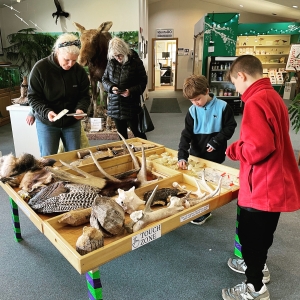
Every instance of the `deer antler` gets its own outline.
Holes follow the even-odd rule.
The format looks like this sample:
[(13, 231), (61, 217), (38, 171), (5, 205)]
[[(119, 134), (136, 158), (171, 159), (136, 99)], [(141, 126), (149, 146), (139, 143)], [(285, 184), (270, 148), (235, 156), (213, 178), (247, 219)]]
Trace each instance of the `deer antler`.
[(88, 173), (87, 173), (76, 167), (68, 164), (60, 160), (61, 163), (71, 169), (84, 176), (85, 177), (74, 175), (66, 171), (50, 167), (45, 167), (46, 169), (47, 170), (51, 172), (56, 179), (64, 181), (68, 181), (73, 183), (89, 185), (95, 187), (102, 189), (106, 184), (106, 180), (102, 178), (96, 177)]
[(139, 169), (139, 171), (137, 175), (137, 179), (141, 182), (141, 186), (157, 181), (157, 179), (156, 179), (149, 181), (147, 179), (147, 169), (146, 158), (143, 145), (141, 146), (142, 150), (142, 159), (141, 168), (138, 161), (132, 149), (128, 144), (123, 136), (118, 132), (117, 132), (123, 141), (127, 148), (132, 158), (132, 159), (134, 166), (135, 169)]

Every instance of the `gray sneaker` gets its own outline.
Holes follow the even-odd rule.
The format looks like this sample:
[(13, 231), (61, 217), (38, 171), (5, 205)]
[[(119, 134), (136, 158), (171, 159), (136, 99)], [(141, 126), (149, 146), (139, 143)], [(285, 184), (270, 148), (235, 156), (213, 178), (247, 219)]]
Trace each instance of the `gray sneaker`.
[(232, 288), (222, 290), (222, 296), (223, 300), (242, 300), (246, 299), (261, 300), (270, 300), (270, 297), (269, 292), (265, 284), (263, 286), (260, 291), (256, 292), (253, 285), (249, 283), (247, 284), (243, 282), (242, 284), (239, 284)]
[[(231, 258), (230, 257), (227, 264), (233, 271), (244, 274), (247, 267), (243, 259)], [(266, 264), (264, 265), (263, 274), (263, 278), (262, 282), (265, 284), (269, 282), (270, 282), (270, 273), (268, 268)]]

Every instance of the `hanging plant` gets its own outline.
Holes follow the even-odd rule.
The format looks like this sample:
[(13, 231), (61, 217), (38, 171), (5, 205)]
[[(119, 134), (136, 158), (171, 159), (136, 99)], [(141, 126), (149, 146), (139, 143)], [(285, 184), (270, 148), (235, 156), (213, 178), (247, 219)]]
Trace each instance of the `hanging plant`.
[(18, 65), (20, 70), (20, 77), (28, 76), (34, 64), (39, 60), (49, 55), (50, 55), (53, 46), (56, 38), (50, 34), (40, 33), (36, 33), (36, 28), (29, 28), (20, 30), (16, 33), (9, 34), (7, 37), (7, 41), (12, 45), (3, 49), (7, 59)]
[(296, 135), (300, 129), (300, 93), (298, 93), (294, 99), (292, 101), (288, 109), (290, 116), (291, 124), (294, 131), (295, 129)]

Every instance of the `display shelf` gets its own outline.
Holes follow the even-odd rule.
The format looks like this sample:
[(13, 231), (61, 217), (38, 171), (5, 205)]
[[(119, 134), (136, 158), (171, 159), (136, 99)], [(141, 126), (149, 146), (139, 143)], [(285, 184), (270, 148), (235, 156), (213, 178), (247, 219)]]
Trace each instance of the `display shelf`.
[(241, 111), (241, 103), (240, 96), (236, 90), (234, 85), (230, 82), (225, 80), (227, 72), (230, 68), (231, 63), (237, 58), (235, 57), (218, 57), (212, 56), (208, 58), (208, 64), (207, 71), (208, 69), (207, 77), (209, 81), (210, 91), (217, 96), (216, 97), (225, 101), (230, 105), (233, 110), (235, 115), (239, 115)]
[[(264, 65), (276, 68), (277, 70), (281, 68), (286, 66), (286, 61), (287, 61), (290, 49), (290, 35), (266, 35), (262, 36), (238, 36), (238, 44), (236, 47), (236, 55), (238, 56), (248, 54), (256, 56), (262, 63)], [(275, 59), (279, 59), (276, 62), (270, 61)]]

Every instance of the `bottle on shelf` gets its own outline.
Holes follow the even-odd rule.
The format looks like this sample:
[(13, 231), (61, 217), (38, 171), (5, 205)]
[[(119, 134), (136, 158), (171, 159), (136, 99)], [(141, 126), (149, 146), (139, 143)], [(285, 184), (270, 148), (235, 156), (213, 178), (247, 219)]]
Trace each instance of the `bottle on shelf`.
[(216, 81), (216, 74), (217, 73), (213, 72), (211, 74), (211, 81)]
[(217, 72), (217, 81), (223, 81), (223, 73), (221, 72)]

